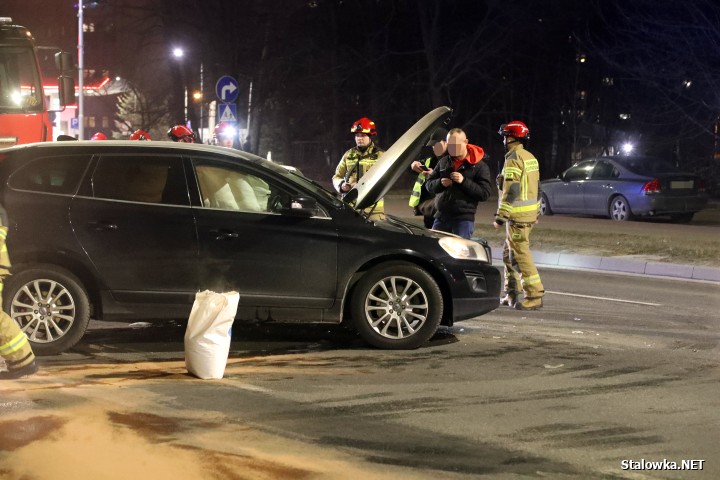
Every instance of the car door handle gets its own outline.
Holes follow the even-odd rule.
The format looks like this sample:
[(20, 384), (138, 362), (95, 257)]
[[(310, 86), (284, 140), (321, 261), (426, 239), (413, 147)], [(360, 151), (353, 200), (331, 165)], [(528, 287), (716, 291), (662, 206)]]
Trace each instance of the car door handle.
[(98, 231), (114, 231), (118, 230), (118, 225), (110, 222), (102, 221), (97, 222), (88, 222), (88, 224), (93, 230)]
[(212, 230), (210, 233), (215, 235), (215, 240), (220, 240), (218, 241), (227, 240), (231, 240), (236, 239), (239, 237), (238, 233), (230, 231), (224, 230), (223, 231), (217, 230)]

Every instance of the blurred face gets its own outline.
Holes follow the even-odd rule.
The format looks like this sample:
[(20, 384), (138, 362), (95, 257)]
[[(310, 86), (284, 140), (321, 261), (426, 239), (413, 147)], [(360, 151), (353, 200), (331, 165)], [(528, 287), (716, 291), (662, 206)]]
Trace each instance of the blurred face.
[(445, 140), (441, 140), (433, 145), (433, 152), (435, 156), (439, 158), (446, 154), (447, 148), (447, 143)]
[(457, 158), (465, 158), (467, 155), (467, 145), (468, 141), (464, 133), (454, 133), (449, 135), (447, 141), (447, 150), (450, 156)]
[(231, 138), (225, 137), (221, 137), (220, 141), (220, 145), (225, 147), (229, 147), (232, 148), (233, 146), (233, 139)]
[(357, 146), (363, 148), (369, 146), (370, 142), (371, 142), (370, 138), (367, 134), (363, 133), (356, 133), (355, 136), (355, 141)]

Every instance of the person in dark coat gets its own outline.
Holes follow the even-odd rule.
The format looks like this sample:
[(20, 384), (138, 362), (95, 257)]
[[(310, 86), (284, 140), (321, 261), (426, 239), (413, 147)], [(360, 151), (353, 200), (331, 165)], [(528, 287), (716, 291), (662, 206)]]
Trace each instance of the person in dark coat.
[(494, 184), (491, 179), (489, 167), (482, 160), (484, 156), (484, 151), (481, 147), (470, 144), (464, 131), (456, 127), (447, 134), (447, 154), (441, 158), (426, 182), (426, 188), (432, 193), (436, 194), (435, 202), (436, 212), (432, 229), (448, 232), (469, 239), (473, 233), (478, 202), (487, 200), (494, 191)]

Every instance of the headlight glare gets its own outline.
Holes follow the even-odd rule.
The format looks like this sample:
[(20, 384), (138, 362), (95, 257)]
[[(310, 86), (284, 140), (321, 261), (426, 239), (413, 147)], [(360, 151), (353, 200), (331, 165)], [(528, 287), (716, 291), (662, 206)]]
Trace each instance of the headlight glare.
[(439, 239), (439, 245), (451, 256), (457, 259), (476, 260), (490, 263), (485, 249), (482, 245), (476, 242), (458, 237), (450, 236), (446, 236)]

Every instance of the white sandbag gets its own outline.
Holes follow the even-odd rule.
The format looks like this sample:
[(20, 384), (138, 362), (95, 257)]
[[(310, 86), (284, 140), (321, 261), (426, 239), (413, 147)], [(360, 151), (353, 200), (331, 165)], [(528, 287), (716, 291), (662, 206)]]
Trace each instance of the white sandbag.
[(202, 379), (219, 379), (223, 377), (229, 354), (231, 338), (231, 328), (238, 308), (239, 298), (239, 292), (216, 293), (207, 290), (197, 293), (190, 315), (184, 337), (185, 361), (188, 372)]

